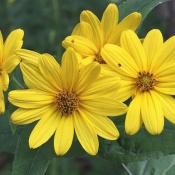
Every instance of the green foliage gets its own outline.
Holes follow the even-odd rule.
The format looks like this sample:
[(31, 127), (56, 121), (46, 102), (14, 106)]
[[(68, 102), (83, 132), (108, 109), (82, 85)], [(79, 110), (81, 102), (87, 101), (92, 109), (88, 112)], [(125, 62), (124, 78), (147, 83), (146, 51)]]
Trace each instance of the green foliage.
[[(109, 142), (102, 140), (101, 141), (99, 153), (99, 157), (93, 157), (89, 158), (82, 149), (75, 139), (73, 146), (68, 154), (63, 158), (56, 158), (56, 157), (53, 151), (53, 143), (52, 139), (47, 143), (35, 150), (30, 150), (28, 144), (28, 140), (31, 129), (34, 125), (21, 127), (17, 127), (9, 122), (11, 113), (16, 109), (7, 102), (7, 93), (6, 95), (6, 108), (8, 109), (5, 114), (1, 119), (0, 124), (0, 152), (5, 152), (14, 153), (14, 159), (12, 169), (10, 164), (3, 170), (2, 175), (6, 174), (10, 175), (12, 170), (12, 175), (45, 175), (43, 174), (52, 175), (62, 174), (65, 175), (75, 175), (82, 174), (82, 170), (80, 164), (87, 161), (90, 168), (87, 174), (94, 175), (100, 174), (102, 175), (111, 174), (128, 175), (127, 168), (135, 175), (160, 175), (163, 169), (165, 175), (172, 175), (175, 165), (175, 160), (174, 155), (158, 160), (150, 160), (152, 159), (159, 158), (165, 155), (175, 154), (175, 142), (173, 142), (175, 135), (174, 127), (166, 125), (166, 128), (160, 136), (152, 136), (143, 130), (135, 136), (128, 136), (124, 133), (124, 129), (120, 126), (121, 138), (117, 141)], [(25, 40), (24, 48), (32, 49), (41, 52), (49, 52), (59, 57), (61, 56), (63, 50), (61, 46), (62, 39), (67, 35), (69, 35), (73, 27), (79, 20), (79, 14), (84, 9), (92, 10), (100, 17), (108, 2), (115, 2), (120, 3), (120, 19), (132, 12), (137, 11), (142, 13), (144, 20), (152, 9), (161, 3), (168, 1), (169, 0), (129, 0), (125, 1), (111, 0), (97, 0), (90, 0), (86, 1), (76, 0), (38, 0), (34, 1), (24, 0), (2, 0), (0, 3), (0, 23), (2, 31), (6, 34), (11, 30), (15, 28), (23, 28), (25, 31)], [(17, 68), (11, 77), (11, 84), (9, 90), (16, 89), (21, 89), (25, 88), (19, 68)], [(78, 162), (80, 156), (82, 161)], [(140, 31), (144, 31), (142, 26)], [(123, 124), (123, 120), (122, 122), (116, 122)]]

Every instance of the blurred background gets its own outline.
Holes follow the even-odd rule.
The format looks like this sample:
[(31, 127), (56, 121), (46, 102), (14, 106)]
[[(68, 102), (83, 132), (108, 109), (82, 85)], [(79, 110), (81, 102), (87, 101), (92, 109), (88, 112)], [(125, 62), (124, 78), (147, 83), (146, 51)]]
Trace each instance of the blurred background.
[[(12, 29), (21, 28), (25, 30), (24, 48), (34, 50), (41, 53), (46, 52), (55, 55), (58, 60), (61, 56), (63, 50), (61, 46), (61, 42), (64, 38), (66, 36), (70, 34), (74, 26), (79, 20), (80, 12), (85, 9), (91, 10), (101, 18), (102, 13), (109, 2), (114, 2), (121, 3), (116, 0), (43, 0), (0, 0), (0, 29), (5, 37)], [(47, 171), (46, 175), (100, 175), (98, 174), (105, 175), (107, 174), (112, 175), (121, 175), (130, 174), (127, 168), (124, 164), (116, 166), (116, 162), (110, 162), (97, 157), (78, 157), (70, 159), (61, 158), (59, 162), (55, 158)], [(140, 37), (143, 37), (151, 28), (157, 28), (161, 30), (164, 35), (165, 40), (166, 39), (175, 33), (175, 1), (171, 0), (171, 1), (160, 5), (153, 10), (148, 16), (139, 30)], [(4, 153), (0, 155), (0, 175), (10, 175), (11, 163), (13, 160), (13, 156)]]

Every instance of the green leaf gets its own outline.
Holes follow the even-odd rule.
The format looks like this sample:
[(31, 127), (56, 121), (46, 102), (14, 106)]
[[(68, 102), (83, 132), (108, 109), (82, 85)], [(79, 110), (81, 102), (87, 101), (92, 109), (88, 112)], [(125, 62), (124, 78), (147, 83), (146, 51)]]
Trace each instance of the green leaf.
[(175, 155), (168, 155), (170, 156), (166, 156), (159, 159), (149, 160), (138, 162), (128, 164), (127, 167), (130, 171), (132, 174), (137, 175), (170, 175), (174, 175), (175, 169)]
[(54, 155), (52, 151), (53, 151), (53, 148), (50, 147), (50, 144), (46, 144), (37, 149), (33, 150), (29, 149), (28, 142), (29, 133), (31, 132), (30, 129), (24, 130), (23, 128), (19, 137), (15, 154), (15, 158), (13, 164), (12, 175), (44, 175), (46, 171), (50, 161), (53, 157)]
[(120, 14), (120, 18), (122, 19), (126, 16), (135, 11), (140, 12), (142, 15), (142, 21), (144, 20), (151, 10), (160, 4), (166, 2), (170, 0), (128, 0), (123, 2), (119, 5)]
[(175, 142), (173, 142), (175, 135), (175, 131), (173, 127), (171, 126), (172, 127), (167, 126), (164, 130), (162, 134), (158, 136), (153, 136), (151, 135), (146, 131), (142, 129), (139, 133), (133, 136), (128, 136), (124, 133), (124, 129), (122, 128), (120, 132), (121, 133), (121, 137), (118, 141), (110, 142), (106, 142), (102, 144), (101, 145), (100, 152), (99, 154), (106, 159), (117, 162), (122, 162), (126, 163), (136, 161), (142, 161), (140, 160), (159, 158), (164, 155), (173, 154), (175, 154)]

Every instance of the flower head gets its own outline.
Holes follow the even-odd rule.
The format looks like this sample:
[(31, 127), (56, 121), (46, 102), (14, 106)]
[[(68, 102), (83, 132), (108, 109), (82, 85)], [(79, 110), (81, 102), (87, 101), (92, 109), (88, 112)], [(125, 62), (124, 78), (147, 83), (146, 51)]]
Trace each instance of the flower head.
[(24, 34), (23, 30), (19, 29), (15, 30), (10, 33), (4, 43), (3, 38), (1, 31), (0, 34), (0, 113), (4, 113), (5, 109), (4, 97), (3, 92), (7, 90), (9, 85), (9, 75), (15, 68), (20, 62), (20, 57), (16, 55), (16, 51), (22, 47), (23, 42), (23, 38)]
[(66, 48), (71, 47), (75, 49), (83, 58), (87, 58), (83, 60), (84, 64), (86, 64), (90, 62), (95, 61), (100, 62), (98, 63), (103, 64), (107, 63), (105, 62), (101, 53), (101, 49), (105, 46), (104, 45), (109, 43), (119, 45), (121, 33), (125, 30), (129, 29), (134, 30), (137, 28), (141, 20), (141, 14), (136, 12), (133, 13), (124, 18), (120, 23), (118, 23), (119, 15), (117, 6), (114, 4), (109, 4), (105, 11), (104, 12), (101, 21), (90, 11), (88, 10), (83, 11), (80, 16), (80, 23), (76, 25), (76, 26), (73, 31), (71, 36), (66, 37), (64, 41), (63, 42), (63, 46)]
[(147, 130), (152, 134), (160, 134), (164, 127), (164, 115), (170, 122), (175, 123), (175, 99), (170, 95), (175, 95), (175, 36), (172, 37), (165, 42), (163, 42), (163, 38), (161, 32), (156, 29), (152, 29), (146, 36), (142, 44), (137, 36), (134, 32), (130, 30), (123, 32), (121, 39), (121, 48), (115, 45), (110, 44), (106, 45), (102, 51), (102, 54), (105, 60), (111, 68), (112, 70), (116, 72), (116, 76), (120, 75), (123, 82), (123, 89), (122, 86), (119, 93), (121, 96), (121, 100), (125, 100), (129, 98), (129, 97), (133, 97), (131, 102), (126, 116), (125, 125), (125, 129), (128, 134), (134, 134), (140, 129), (142, 122), (143, 122)]
[[(72, 143), (74, 135), (74, 130), (81, 145), (89, 154), (94, 155), (97, 153), (99, 144), (97, 135), (110, 140), (114, 140), (119, 137), (119, 133), (114, 124), (107, 116), (114, 116), (122, 114), (126, 112), (126, 106), (122, 103), (116, 100), (111, 100), (117, 93), (116, 89), (119, 89), (119, 78), (114, 77), (104, 77), (103, 79), (99, 77), (100, 71), (100, 67), (98, 64), (94, 63), (79, 68), (78, 60), (78, 56), (72, 49), (68, 49), (63, 55), (61, 67), (51, 55), (47, 54), (43, 54), (36, 62), (25, 58), (27, 58), (31, 52), (31, 57), (35, 58), (37, 54), (36, 53), (24, 50), (20, 52), (25, 61), (21, 63), (21, 68), (25, 82), (29, 89), (11, 91), (9, 94), (9, 101), (20, 108), (15, 111), (12, 115), (12, 121), (16, 124), (27, 124), (39, 120), (32, 132), (29, 139), (29, 146), (32, 148), (36, 148), (48, 141), (48, 140), (55, 132), (54, 141), (54, 147), (57, 155), (63, 155), (68, 151)], [(30, 64), (26, 64), (27, 60)]]

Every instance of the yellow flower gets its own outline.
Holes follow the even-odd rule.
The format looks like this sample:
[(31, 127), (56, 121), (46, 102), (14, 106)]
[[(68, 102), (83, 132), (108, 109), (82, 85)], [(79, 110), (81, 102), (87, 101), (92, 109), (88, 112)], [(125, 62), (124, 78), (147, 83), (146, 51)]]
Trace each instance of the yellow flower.
[[(68, 151), (72, 143), (74, 135), (74, 130), (81, 145), (89, 154), (94, 155), (97, 153), (99, 145), (97, 135), (110, 140), (114, 140), (119, 137), (119, 133), (114, 124), (107, 116), (114, 116), (123, 114), (127, 110), (126, 105), (116, 100), (111, 100), (117, 93), (116, 89), (118, 89), (120, 80), (112, 77), (110, 78), (99, 78), (100, 68), (98, 64), (94, 63), (90, 64), (79, 69), (77, 54), (72, 49), (68, 49), (63, 55), (61, 67), (50, 54), (43, 54), (38, 60), (38, 64), (29, 60), (30, 64), (26, 64), (27, 56), (31, 51), (25, 51), (22, 55), (25, 59), (25, 63), (22, 62), (20, 66), (22, 71), (24, 80), (29, 89), (21, 90), (14, 90), (9, 93), (9, 101), (20, 108), (13, 113), (11, 118), (14, 124), (27, 124), (39, 120), (32, 132), (29, 139), (29, 144), (30, 148), (36, 148), (47, 142), (50, 137), (55, 133), (54, 140), (54, 147), (57, 155), (63, 155)], [(35, 58), (36, 54), (31, 52), (31, 57)]]
[(170, 122), (175, 123), (175, 99), (170, 95), (175, 95), (175, 36), (172, 37), (165, 42), (163, 42), (163, 38), (161, 33), (158, 29), (154, 29), (149, 32), (146, 36), (142, 44), (137, 36), (134, 32), (130, 30), (123, 32), (121, 39), (121, 48), (115, 45), (110, 44), (106, 45), (102, 51), (103, 58), (111, 68), (116, 72), (117, 76), (120, 75), (124, 83), (123, 88), (120, 89), (118, 93), (121, 95), (121, 98), (127, 99), (132, 96), (133, 98), (131, 103), (130, 103), (125, 122), (125, 127), (126, 133), (131, 135), (136, 133), (140, 128), (143, 122), (148, 132), (152, 134), (160, 134), (164, 127), (164, 115)]
[(15, 68), (20, 62), (20, 57), (15, 54), (17, 50), (21, 48), (23, 43), (23, 38), (24, 34), (23, 30), (19, 29), (12, 31), (8, 36), (5, 42), (3, 41), (3, 37), (1, 31), (0, 34), (0, 113), (4, 113), (5, 111), (5, 107), (4, 96), (3, 91), (5, 91), (8, 89), (9, 83), (9, 75)]
[[(119, 16), (118, 12), (118, 7), (114, 4), (109, 4), (103, 14), (101, 22), (91, 11), (86, 10), (82, 12), (80, 16), (80, 23), (76, 25), (76, 26), (73, 31), (71, 36), (66, 37), (64, 41), (63, 42), (63, 46), (66, 48), (71, 47), (75, 49), (84, 59), (84, 64), (87, 64), (95, 60), (96, 61), (100, 63), (100, 64), (105, 64), (105, 62), (101, 54), (101, 50), (104, 46), (106, 44), (110, 44), (108, 43), (120, 45), (119, 44), (121, 34), (123, 31), (128, 29), (135, 30), (138, 26), (141, 20), (141, 14), (136, 12), (133, 13), (124, 18), (119, 24), (118, 21)], [(105, 67), (104, 65), (102, 66)]]

